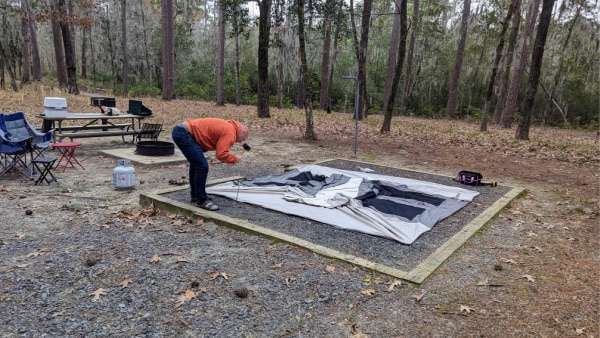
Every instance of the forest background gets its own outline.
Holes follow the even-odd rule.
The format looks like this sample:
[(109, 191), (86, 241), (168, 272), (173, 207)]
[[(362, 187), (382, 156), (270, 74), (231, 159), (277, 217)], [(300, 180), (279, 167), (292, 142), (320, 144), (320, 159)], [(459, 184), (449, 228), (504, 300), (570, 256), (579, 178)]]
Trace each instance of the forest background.
[(600, 9), (597, 0), (541, 0), (463, 1), (417, 0), (409, 1), (280, 0), (164, 1), (23, 0), (0, 2), (1, 27), (0, 42), (0, 86), (19, 90), (20, 85), (44, 79), (56, 80), (65, 91), (76, 95), (80, 90), (126, 97), (160, 96), (167, 101), (179, 98), (213, 101), (219, 106), (228, 103), (257, 105), (257, 117), (270, 117), (269, 106), (281, 108), (304, 107), (306, 114), (305, 138), (316, 138), (312, 126), (312, 109), (353, 113), (361, 120), (372, 114), (384, 114), (381, 132), (390, 131), (392, 116), (401, 115), (481, 121), (481, 131), (486, 131), (488, 121), (508, 129), (518, 122), (516, 139), (529, 139), (529, 124), (597, 129), (600, 109)]

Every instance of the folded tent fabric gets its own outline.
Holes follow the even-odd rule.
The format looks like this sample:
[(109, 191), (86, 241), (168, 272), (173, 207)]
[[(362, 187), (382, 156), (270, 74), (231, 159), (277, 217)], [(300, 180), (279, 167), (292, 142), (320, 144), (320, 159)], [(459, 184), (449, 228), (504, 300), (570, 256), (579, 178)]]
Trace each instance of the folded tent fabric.
[[(430, 230), (437, 222), (461, 209), (477, 196), (478, 192), (424, 181), (330, 168), (322, 166), (312, 165), (281, 174), (268, 175), (251, 180), (241, 182), (239, 186), (234, 183), (228, 182), (206, 188), (208, 193), (233, 198), (270, 209), (306, 218), (341, 228), (392, 239), (405, 244), (410, 244), (425, 232)], [(357, 198), (366, 195), (372, 196), (361, 201)], [(312, 189), (320, 185), (318, 190)]]

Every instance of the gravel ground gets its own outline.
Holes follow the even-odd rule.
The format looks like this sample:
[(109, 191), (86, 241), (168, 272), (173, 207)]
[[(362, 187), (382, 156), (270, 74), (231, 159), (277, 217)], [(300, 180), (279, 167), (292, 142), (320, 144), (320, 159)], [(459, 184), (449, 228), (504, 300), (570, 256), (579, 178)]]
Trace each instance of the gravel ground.
[[(424, 285), (415, 285), (323, 256), (290, 245), (158, 210), (139, 208), (139, 193), (166, 189), (187, 174), (186, 165), (149, 168), (135, 167), (139, 183), (132, 191), (115, 190), (110, 183), (116, 160), (99, 156), (98, 149), (123, 145), (119, 142), (96, 144), (87, 141), (77, 154), (87, 170), (71, 169), (57, 174), (60, 184), (37, 186), (14, 174), (0, 179), (0, 218), (0, 337), (374, 337), (575, 336), (576, 328), (597, 337), (597, 271), (585, 270), (595, 258), (571, 245), (594, 247), (592, 238), (573, 235), (570, 229), (590, 223), (588, 211), (558, 204), (563, 198), (552, 190), (529, 185), (531, 196), (516, 201), (438, 269)], [(403, 268), (411, 268), (428, 252), (504, 193), (506, 188), (481, 187), (482, 194), (473, 204), (434, 227), (411, 246), (322, 226), (314, 227), (312, 232), (299, 231), (281, 220), (302, 226), (307, 221), (251, 207), (230, 207), (222, 200), (223, 213), (244, 213), (247, 218), (266, 217), (258, 224), (301, 233), (316, 241)], [(288, 166), (338, 157), (337, 151), (303, 143), (281, 142), (268, 138), (253, 137), (253, 152), (244, 155), (243, 165), (233, 166), (213, 163), (209, 179), (242, 175), (252, 178), (267, 173), (282, 172)], [(574, 267), (552, 265), (553, 257), (564, 257), (589, 264)], [(429, 180), (452, 184), (447, 177), (416, 174)], [(331, 165), (355, 164), (335, 161)]]

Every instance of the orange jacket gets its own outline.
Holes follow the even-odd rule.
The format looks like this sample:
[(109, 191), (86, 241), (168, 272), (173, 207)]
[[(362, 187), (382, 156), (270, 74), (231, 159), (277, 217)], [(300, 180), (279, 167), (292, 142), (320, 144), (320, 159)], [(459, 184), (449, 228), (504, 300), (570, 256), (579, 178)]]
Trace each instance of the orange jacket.
[(187, 129), (204, 151), (216, 151), (216, 156), (219, 161), (226, 163), (235, 163), (240, 159), (235, 155), (229, 152), (230, 149), (237, 140), (237, 136), (241, 129), (241, 124), (233, 120), (227, 120), (216, 118), (199, 118), (195, 119), (188, 119), (184, 122)]

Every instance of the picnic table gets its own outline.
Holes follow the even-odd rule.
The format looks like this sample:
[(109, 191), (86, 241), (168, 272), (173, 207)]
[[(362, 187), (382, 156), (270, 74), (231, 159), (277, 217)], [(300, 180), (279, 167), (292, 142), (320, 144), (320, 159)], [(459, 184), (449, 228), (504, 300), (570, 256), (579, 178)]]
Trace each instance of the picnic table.
[[(132, 143), (139, 134), (141, 129), (141, 121), (148, 116), (130, 114), (108, 115), (100, 113), (67, 113), (65, 117), (51, 116), (47, 116), (44, 114), (36, 115), (36, 117), (43, 119), (43, 124), (42, 131), (46, 131), (54, 129), (53, 142), (62, 142), (63, 138), (68, 138), (72, 140), (76, 138), (93, 137), (121, 136), (126, 143), (125, 136), (132, 136)], [(80, 125), (63, 125), (63, 121), (77, 121)]]

